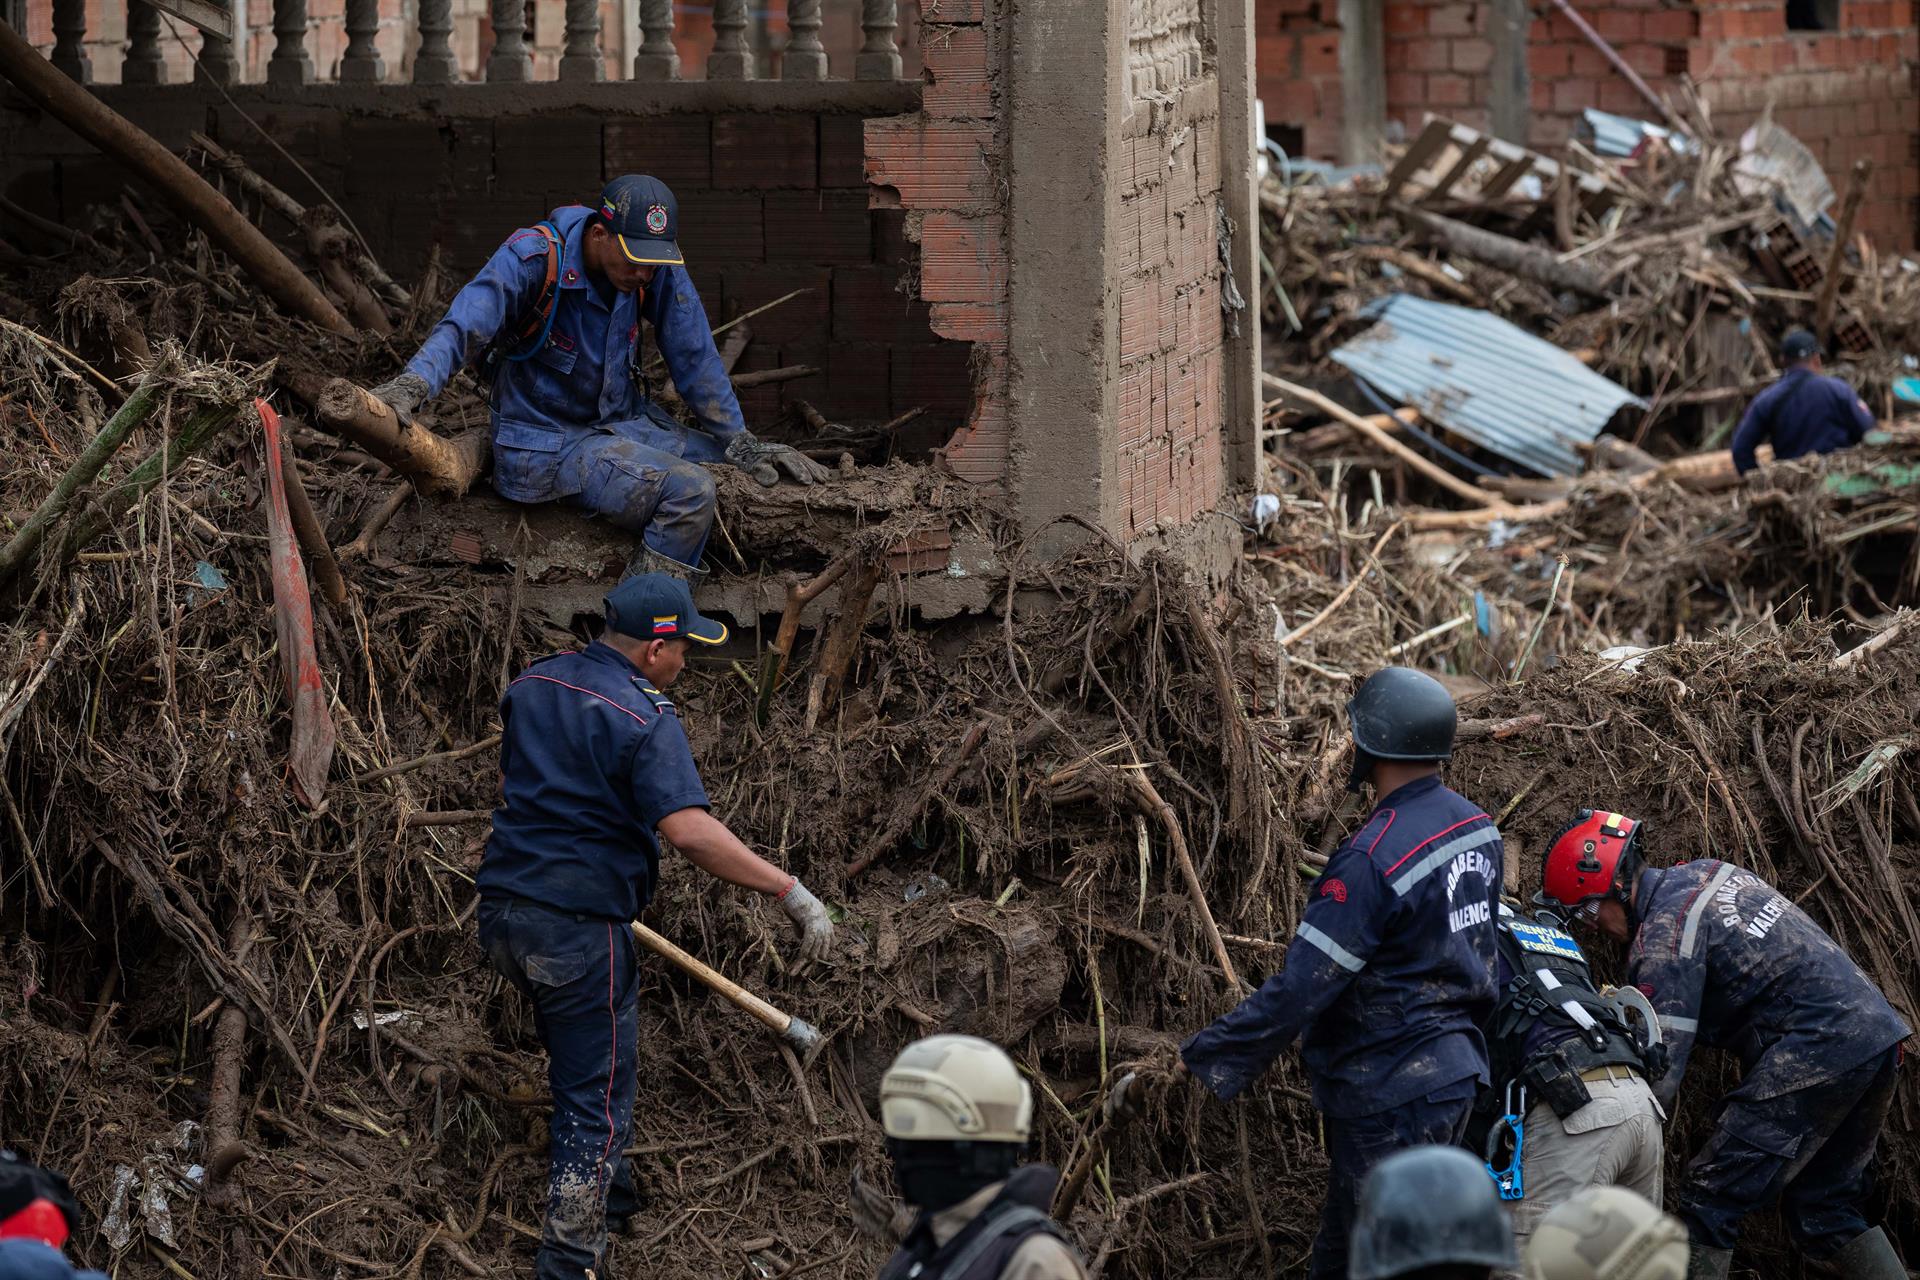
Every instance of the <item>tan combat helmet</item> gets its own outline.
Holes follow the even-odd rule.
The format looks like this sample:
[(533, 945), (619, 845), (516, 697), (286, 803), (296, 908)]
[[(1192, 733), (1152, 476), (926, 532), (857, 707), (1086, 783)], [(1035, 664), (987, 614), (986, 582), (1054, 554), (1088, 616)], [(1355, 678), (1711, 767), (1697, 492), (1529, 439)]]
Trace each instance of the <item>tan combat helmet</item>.
[(1032, 1090), (1006, 1053), (985, 1039), (945, 1033), (919, 1040), (902, 1051), (883, 1078), (880, 1093), (883, 1127), (888, 1137), (910, 1141), (937, 1140), (1023, 1144), (1028, 1140), (1033, 1114)]
[(1629, 1189), (1611, 1186), (1588, 1188), (1548, 1212), (1536, 1227), (1525, 1254), (1524, 1269), (1527, 1280), (1685, 1280), (1688, 1268), (1688, 1235), (1684, 1226)]

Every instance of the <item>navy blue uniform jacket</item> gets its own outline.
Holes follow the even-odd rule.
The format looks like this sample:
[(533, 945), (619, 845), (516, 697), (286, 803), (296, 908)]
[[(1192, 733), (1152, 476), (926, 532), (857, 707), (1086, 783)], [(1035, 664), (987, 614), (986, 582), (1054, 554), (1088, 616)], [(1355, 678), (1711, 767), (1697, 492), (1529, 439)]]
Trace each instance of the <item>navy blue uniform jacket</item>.
[(1733, 437), (1731, 450), (1737, 471), (1743, 475), (1757, 467), (1755, 451), (1762, 442), (1772, 440), (1775, 459), (1784, 461), (1811, 453), (1825, 453), (1859, 443), (1876, 423), (1870, 410), (1846, 382), (1803, 366), (1789, 369), (1777, 382), (1754, 398)]
[(622, 921), (633, 919), (651, 898), (660, 854), (654, 828), (670, 813), (710, 805), (675, 708), (622, 653), (598, 641), (584, 650), (552, 656), (534, 663), (510, 685), (502, 702), (501, 799), (476, 881), (482, 897), (517, 896), (564, 912)]
[(1285, 967), (1240, 1005), (1183, 1044), (1182, 1058), (1196, 1077), (1223, 1100), (1237, 1095), (1301, 1034), (1316, 1105), (1329, 1116), (1347, 1118), (1385, 1111), (1469, 1078), (1489, 1083), (1483, 1026), (1494, 1007), (1496, 952), (1494, 914), (1501, 890), (1503, 844), (1491, 818), (1433, 776), (1409, 783), (1383, 798), (1364, 826), (1341, 846), (1310, 890), (1310, 901), (1286, 954)]
[(1641, 873), (1636, 904), (1641, 920), (1630, 951), (1630, 978), (1653, 1002), (1671, 1055), (1670, 1071), (1654, 1088), (1662, 1104), (1671, 1107), (1695, 1044), (1703, 1042), (1738, 1053), (1745, 1069), (1740, 1096), (1759, 1101), (1824, 1082), (1864, 1063), (1910, 1035), (1910, 1029), (1862, 970), (1811, 918), (1754, 873), (1715, 859), (1703, 859)]

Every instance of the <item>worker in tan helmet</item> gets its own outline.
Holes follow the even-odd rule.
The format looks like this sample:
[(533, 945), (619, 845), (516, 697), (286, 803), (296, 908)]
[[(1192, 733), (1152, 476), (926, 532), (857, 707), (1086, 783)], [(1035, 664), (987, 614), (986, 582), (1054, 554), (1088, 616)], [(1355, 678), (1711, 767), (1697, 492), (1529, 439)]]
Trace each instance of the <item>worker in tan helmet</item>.
[(1033, 1112), (1032, 1090), (1008, 1055), (987, 1040), (961, 1035), (937, 1035), (912, 1043), (898, 1056), (882, 1080), (880, 1095), (883, 1127), (899, 1190), (918, 1212), (900, 1247), (879, 1273), (879, 1280), (1087, 1280), (1081, 1259), (1047, 1211), (1060, 1175), (1049, 1164), (1018, 1165), (1030, 1134)]
[(1523, 1256), (1525, 1280), (1686, 1280), (1689, 1260), (1688, 1232), (1681, 1223), (1632, 1190), (1616, 1186), (1595, 1186), (1578, 1193), (1546, 1213), (1536, 1228)]

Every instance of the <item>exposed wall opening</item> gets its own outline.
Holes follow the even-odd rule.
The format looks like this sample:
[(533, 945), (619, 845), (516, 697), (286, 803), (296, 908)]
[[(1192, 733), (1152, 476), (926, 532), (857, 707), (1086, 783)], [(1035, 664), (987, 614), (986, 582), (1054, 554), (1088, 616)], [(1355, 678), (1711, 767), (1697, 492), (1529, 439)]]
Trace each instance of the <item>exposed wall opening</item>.
[(1839, 29), (1840, 0), (1786, 0), (1786, 25), (1789, 30), (1814, 31), (1829, 31)]

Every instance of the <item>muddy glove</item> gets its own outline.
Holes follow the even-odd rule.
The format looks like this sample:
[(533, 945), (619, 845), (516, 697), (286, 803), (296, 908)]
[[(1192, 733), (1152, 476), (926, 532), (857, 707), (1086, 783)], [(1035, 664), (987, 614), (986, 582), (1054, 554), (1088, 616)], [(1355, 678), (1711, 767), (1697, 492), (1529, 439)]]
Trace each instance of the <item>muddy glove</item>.
[(1109, 1122), (1126, 1122), (1136, 1118), (1147, 1091), (1147, 1084), (1140, 1074), (1129, 1070), (1114, 1081), (1107, 1093), (1102, 1105), (1103, 1119)]
[(787, 890), (779, 896), (778, 900), (782, 908), (801, 932), (800, 955), (803, 960), (821, 960), (826, 956), (833, 937), (833, 925), (824, 904), (796, 878)]
[(862, 1167), (857, 1162), (851, 1177), (849, 1201), (855, 1224), (864, 1234), (890, 1245), (897, 1245), (911, 1231), (916, 1216), (912, 1209), (899, 1204), (883, 1191), (866, 1181)]
[(425, 379), (411, 372), (405, 372), (371, 390), (370, 394), (386, 403), (395, 413), (401, 423), (411, 425), (413, 412), (429, 397), (430, 388)]
[(783, 474), (799, 483), (808, 485), (831, 478), (833, 472), (789, 446), (760, 440), (743, 430), (728, 443), (724, 455), (727, 462), (750, 475), (762, 485), (774, 486)]

